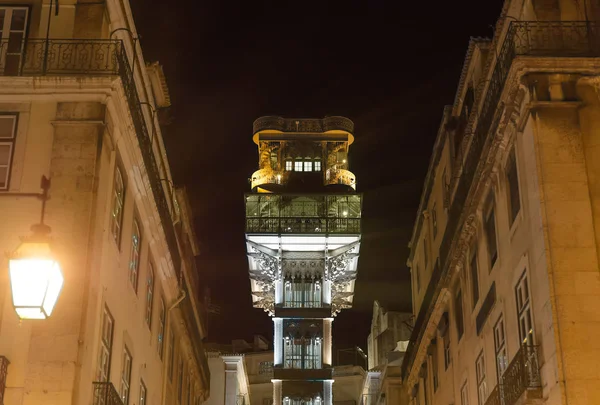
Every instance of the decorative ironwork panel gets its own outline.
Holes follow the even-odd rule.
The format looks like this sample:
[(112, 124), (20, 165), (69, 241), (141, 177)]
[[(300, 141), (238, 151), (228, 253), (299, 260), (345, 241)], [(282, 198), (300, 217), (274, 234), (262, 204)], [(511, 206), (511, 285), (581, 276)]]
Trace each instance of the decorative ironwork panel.
[(468, 205), (468, 197), (486, 144), (494, 135), (499, 123), (501, 114), (497, 112), (502, 110), (501, 95), (513, 61), (517, 56), (586, 57), (600, 57), (600, 23), (592, 21), (561, 22), (543, 21), (530, 22), (524, 21), (512, 21), (496, 57), (489, 80), (481, 80), (482, 86), (488, 85), (480, 93), (484, 99), (476, 99), (472, 113), (477, 118), (473, 129), (471, 144), (462, 162), (463, 170), (454, 187), (455, 191), (448, 213), (448, 221), (440, 248), (439, 257), (442, 264), (437, 271), (433, 273), (422, 303), (422, 309), (417, 317), (414, 328), (402, 367), (402, 373), (405, 377), (416, 356), (415, 343), (419, 341), (432, 310), (432, 303), (443, 286), (440, 282), (448, 271), (455, 239), (464, 221), (463, 215), (464, 207)]
[(108, 382), (93, 382), (93, 405), (124, 405), (122, 400), (112, 383)]

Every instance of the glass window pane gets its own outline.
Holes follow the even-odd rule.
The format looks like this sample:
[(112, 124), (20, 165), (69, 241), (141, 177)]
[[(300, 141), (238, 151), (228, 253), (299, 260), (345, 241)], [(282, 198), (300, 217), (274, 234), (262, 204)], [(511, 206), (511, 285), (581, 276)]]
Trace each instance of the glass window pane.
[(16, 120), (16, 116), (4, 116), (0, 115), (0, 138), (13, 138), (14, 136), (14, 129)]
[(12, 144), (8, 143), (9, 144), (0, 144), (0, 167), (5, 167), (9, 164), (12, 147)]
[(26, 18), (27, 10), (25, 9), (13, 9), (12, 16), (11, 25), (10, 29), (13, 30), (17, 30), (24, 31), (25, 29)]

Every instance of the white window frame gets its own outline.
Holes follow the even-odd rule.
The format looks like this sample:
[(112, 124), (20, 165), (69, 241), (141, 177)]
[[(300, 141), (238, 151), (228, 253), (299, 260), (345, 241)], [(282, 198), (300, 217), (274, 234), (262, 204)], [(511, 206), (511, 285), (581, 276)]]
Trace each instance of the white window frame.
[(288, 171), (293, 171), (293, 164), (292, 160), (288, 159), (286, 160), (285, 161), (285, 170)]
[(302, 172), (303, 170), (303, 161), (301, 160), (295, 160), (294, 163), (294, 171), (298, 172)]
[(147, 388), (142, 378), (140, 381), (140, 390), (139, 405), (147, 405)]
[(152, 325), (153, 305), (154, 283), (154, 271), (152, 263), (149, 263), (148, 268), (147, 282), (146, 297), (146, 311), (145, 318), (147, 326), (151, 330)]
[(306, 172), (312, 172), (313, 170), (313, 162), (310, 160), (305, 160), (303, 163), (303, 171)]
[(157, 351), (162, 362), (164, 353), (164, 345), (165, 325), (166, 309), (163, 296), (160, 299), (159, 328), (157, 336)]
[(478, 405), (484, 405), (487, 398), (487, 387), (486, 378), (485, 361), (484, 354), (483, 350), (482, 350), (476, 360), (476, 376), (478, 392)]
[(461, 389), (460, 393), (461, 399), (461, 405), (469, 405), (468, 385), (468, 381), (465, 381), (462, 386)]
[(2, 184), (0, 181), (0, 190), (8, 190), (10, 186), (11, 173), (13, 158), (16, 142), (18, 114), (5, 114), (0, 114), (0, 119), (5, 120), (12, 120), (12, 129), (10, 134), (5, 137), (0, 137), (0, 148), (8, 148), (7, 156), (7, 160), (4, 162), (0, 162), (0, 169), (6, 169), (6, 174)]
[(500, 382), (502, 376), (506, 370), (508, 366), (508, 358), (506, 340), (505, 328), (504, 321), (502, 313), (499, 318), (494, 327), (494, 341), (496, 361), (496, 369), (498, 382)]
[(533, 312), (531, 308), (531, 303), (528, 276), (526, 269), (515, 286), (515, 295), (518, 321), (519, 337), (522, 344), (527, 343), (533, 345), (534, 343), (534, 327)]
[(129, 401), (130, 393), (131, 378), (132, 364), (132, 357), (126, 345), (123, 351), (123, 360), (122, 367), (121, 380), (120, 395), (124, 405), (128, 405)]
[(135, 292), (137, 294), (139, 274), (141, 254), (142, 235), (138, 220), (134, 217), (132, 225), (131, 248), (130, 254), (129, 269), (129, 281)]
[(116, 244), (120, 249), (121, 232), (123, 220), (124, 200), (126, 189), (125, 181), (120, 168), (117, 163), (115, 169), (113, 187), (113, 192), (110, 216), (110, 227), (111, 233)]
[(314, 162), (314, 171), (316, 172), (320, 172), (322, 169), (321, 163), (322, 163), (320, 159), (316, 159)]
[[(5, 69), (11, 64), (6, 60), (17, 55), (18, 58), (17, 65), (19, 69), (15, 71), (8, 69), (5, 74), (12, 75), (17, 74), (20, 70), (29, 21), (30, 15), (30, 7), (24, 6), (1, 6), (0, 10), (4, 11), (4, 26), (0, 28), (1, 40), (7, 43), (9, 40), (16, 39), (12, 34), (20, 35), (21, 37), (19, 49), (15, 52), (8, 52), (8, 48), (7, 46), (0, 56), (0, 64)], [(15, 10), (25, 10), (25, 19), (23, 29), (12, 29), (12, 23), (13, 15)]]
[(107, 306), (105, 306), (102, 314), (101, 335), (97, 369), (97, 381), (104, 382), (108, 382), (110, 377), (110, 370), (112, 354), (112, 348), (114, 332), (114, 320)]

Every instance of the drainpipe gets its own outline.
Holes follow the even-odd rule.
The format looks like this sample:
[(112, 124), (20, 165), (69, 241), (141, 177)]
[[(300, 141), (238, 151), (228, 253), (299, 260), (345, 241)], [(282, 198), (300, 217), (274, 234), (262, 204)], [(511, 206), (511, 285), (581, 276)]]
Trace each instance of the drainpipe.
[[(172, 332), (171, 327), (170, 315), (171, 311), (181, 303), (187, 296), (185, 290), (181, 289), (180, 291), (180, 295), (167, 310), (166, 319), (165, 321), (167, 326), (165, 336), (163, 337), (165, 340), (169, 340)], [(166, 405), (166, 397), (168, 374), (168, 368), (170, 352), (168, 349), (168, 342), (167, 342), (167, 355), (162, 358), (168, 360), (164, 362), (164, 373), (163, 378), (162, 397), (161, 404)], [(165, 342), (162, 343), (165, 344)]]

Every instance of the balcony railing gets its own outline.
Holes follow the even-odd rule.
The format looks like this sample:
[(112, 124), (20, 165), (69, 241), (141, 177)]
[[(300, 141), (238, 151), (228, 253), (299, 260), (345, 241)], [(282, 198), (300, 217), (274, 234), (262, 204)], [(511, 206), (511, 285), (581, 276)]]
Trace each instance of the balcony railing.
[(485, 405), (503, 405), (501, 394), (501, 386), (499, 385), (498, 384), (490, 394), (485, 402)]
[(348, 170), (342, 169), (332, 169), (334, 168), (326, 170), (325, 183), (326, 185), (341, 184), (347, 185), (351, 187), (355, 190), (356, 188), (356, 178), (354, 174)]
[[(163, 227), (176, 273), (180, 272), (180, 257), (171, 215), (171, 209), (168, 202), (171, 198), (163, 188), (162, 179), (154, 152), (149, 129), (142, 110), (139, 94), (122, 40), (84, 39), (26, 39), (22, 41), (0, 40), (0, 76), (53, 76), (90, 75), (94, 76), (119, 75), (127, 98), (128, 105), (152, 191)], [(154, 127), (152, 133), (156, 132)]]
[(93, 382), (93, 405), (124, 405), (122, 400), (112, 383), (108, 382)]
[(477, 99), (472, 113), (476, 118), (469, 149), (462, 163), (462, 173), (450, 191), (454, 193), (448, 214), (448, 221), (440, 247), (439, 258), (441, 265), (432, 275), (419, 312), (402, 369), (404, 376), (411, 367), (416, 356), (415, 342), (419, 342), (432, 310), (432, 304), (443, 286), (440, 282), (448, 271), (456, 236), (460, 230), (464, 219), (463, 214), (466, 206), (471, 206), (467, 200), (485, 147), (494, 134), (501, 118), (497, 112), (501, 106), (500, 98), (514, 59), (519, 56), (554, 57), (591, 57), (600, 56), (600, 23), (587, 21), (558, 22), (540, 21), (531, 22), (523, 21), (512, 21), (500, 48), (489, 80), (481, 80), (482, 86), (488, 86), (481, 91), (484, 99)]
[(326, 234), (330, 233), (347, 234), (356, 234), (360, 233), (361, 227), (360, 218), (299, 218), (294, 217), (290, 218), (246, 218), (246, 233), (262, 233), (293, 234), (301, 234), (305, 233), (314, 234)]
[(535, 393), (534, 397), (540, 397), (542, 385), (538, 355), (538, 346), (523, 344), (507, 368), (500, 380), (500, 384), (492, 392), (486, 401), (484, 405), (515, 405), (526, 391)]

